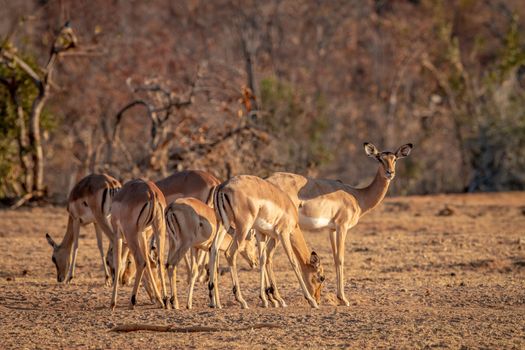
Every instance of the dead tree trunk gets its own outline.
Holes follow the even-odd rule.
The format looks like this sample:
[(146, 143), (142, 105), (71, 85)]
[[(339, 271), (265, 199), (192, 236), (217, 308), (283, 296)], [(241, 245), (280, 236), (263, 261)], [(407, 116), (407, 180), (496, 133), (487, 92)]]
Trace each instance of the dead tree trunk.
[(39, 93), (36, 99), (34, 100), (29, 120), (29, 141), (32, 152), (33, 164), (33, 173), (34, 183), (33, 190), (36, 196), (42, 196), (44, 192), (44, 163), (40, 127), (40, 117), (44, 106), (49, 96), (49, 83), (38, 82)]
[(22, 107), (18, 101), (16, 95), (16, 87), (11, 94), (17, 110), (17, 121), (21, 130), (18, 139), (21, 165), (26, 174), (25, 183), (27, 194), (23, 197), (23, 201), (18, 201), (14, 206), (20, 206), (24, 202), (30, 198), (43, 196), (45, 191), (44, 182), (44, 154), (42, 146), (40, 123), (41, 115), (44, 107), (49, 97), (52, 83), (52, 76), (56, 62), (60, 54), (72, 48), (76, 47), (77, 40), (68, 22), (65, 23), (56, 36), (50, 51), (50, 55), (46, 66), (42, 69), (44, 73), (43, 76), (39, 75), (30, 65), (17, 55), (16, 49), (11, 49), (6, 45), (1, 49), (0, 54), (3, 61), (8, 62), (17, 66), (25, 72), (31, 79), (37, 88), (38, 94), (33, 101), (29, 118), (28, 128), (25, 127), (25, 116)]
[(240, 38), (245, 64), (245, 68), (247, 76), (247, 91), (242, 94), (248, 97), (250, 107), (248, 108), (247, 112), (250, 119), (256, 119), (259, 109), (257, 97), (260, 97), (256, 75), (256, 54), (259, 44), (259, 40), (255, 21), (251, 18), (247, 18), (243, 26), (244, 28), (240, 32), (242, 33)]

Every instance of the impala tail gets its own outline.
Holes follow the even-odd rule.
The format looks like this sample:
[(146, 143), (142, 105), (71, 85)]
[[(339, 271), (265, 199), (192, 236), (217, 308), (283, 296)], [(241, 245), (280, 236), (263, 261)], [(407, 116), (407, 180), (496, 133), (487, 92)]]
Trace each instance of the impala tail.
[(215, 205), (214, 206), (215, 198), (215, 194), (217, 191), (219, 186), (213, 186), (210, 191), (205, 202), (207, 205), (213, 208)]
[(229, 200), (227, 196), (222, 190), (222, 185), (216, 187), (214, 195), (213, 206), (220, 224), (221, 222), (227, 232), (230, 228), (230, 223), (229, 218), (227, 212), (227, 208), (224, 206), (228, 203), (229, 205)]

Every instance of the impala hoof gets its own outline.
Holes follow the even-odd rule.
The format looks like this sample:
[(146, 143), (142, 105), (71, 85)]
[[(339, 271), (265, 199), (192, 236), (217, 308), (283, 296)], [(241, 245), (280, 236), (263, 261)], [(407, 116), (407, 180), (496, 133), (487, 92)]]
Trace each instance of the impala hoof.
[(105, 279), (105, 286), (107, 287), (111, 287), (112, 285), (112, 279), (108, 276), (106, 276)]
[(350, 302), (344, 297), (338, 297), (339, 303), (342, 306), (350, 306)]
[(311, 307), (316, 309), (320, 308), (319, 307), (316, 301), (314, 300), (310, 300), (309, 302)]

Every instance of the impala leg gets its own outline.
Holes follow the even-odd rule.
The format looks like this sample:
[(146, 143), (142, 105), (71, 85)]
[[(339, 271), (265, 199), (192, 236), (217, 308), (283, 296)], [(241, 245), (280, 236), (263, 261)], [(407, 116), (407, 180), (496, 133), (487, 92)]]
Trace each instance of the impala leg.
[[(162, 307), (165, 307), (165, 295), (161, 295), (156, 283), (157, 276), (153, 273), (152, 263), (149, 256), (149, 247), (147, 243), (147, 239), (142, 232), (142, 245), (139, 250), (139, 251), (134, 253), (134, 256), (139, 256), (142, 260), (140, 265), (136, 258), (137, 270), (135, 284), (137, 288), (140, 284), (140, 280), (145, 267), (148, 277), (149, 281), (151, 281), (151, 285), (153, 288), (153, 292), (157, 300)], [(139, 267), (142, 266), (142, 270), (139, 278)], [(159, 242), (159, 251), (157, 252), (160, 256), (160, 249), (161, 245)], [(134, 291), (133, 295), (136, 295), (137, 290), (134, 287)], [(162, 266), (161, 273), (163, 273), (164, 266)], [(163, 282), (163, 274), (161, 280)], [(139, 284), (136, 284), (138, 280)]]
[(218, 278), (218, 267), (219, 249), (223, 241), (226, 234), (226, 230), (218, 230), (211, 247), (210, 251), (209, 266), (210, 276), (208, 284), (210, 302), (209, 306), (213, 308), (221, 308), (219, 297)]
[(206, 252), (203, 255), (202, 260), (199, 264), (199, 271), (197, 281), (201, 283), (206, 282), (209, 278), (209, 272), (208, 268), (209, 262), (209, 256), (208, 252), (204, 251)]
[(103, 241), (103, 233), (101, 229), (97, 223), (94, 223), (95, 231), (96, 233), (97, 245), (102, 261), (105, 277), (105, 285), (107, 286), (111, 285), (111, 277), (109, 269), (106, 263), (106, 260), (104, 252)]
[(259, 255), (260, 277), (260, 298), (262, 302), (262, 307), (267, 308), (268, 306), (268, 298), (266, 293), (267, 279), (266, 272), (267, 250), (266, 251), (267, 243), (267, 237), (257, 231), (256, 236), (258, 247)]
[[(276, 282), (275, 275), (273, 269), (273, 256), (277, 247), (279, 242), (275, 239), (271, 238), (269, 241), (267, 248), (267, 254), (268, 256), (266, 264), (266, 270), (268, 278), (268, 289), (267, 291), (268, 295), (272, 296), (273, 300), (274, 306), (278, 306), (285, 307), (287, 306), (284, 300), (281, 296), (278, 290)], [(276, 305), (276, 301), (278, 304), (280, 305)]]
[(165, 278), (165, 265), (164, 261), (165, 247), (166, 229), (164, 213), (164, 208), (157, 208), (157, 214), (153, 222), (153, 227), (155, 236), (158, 243), (158, 261), (162, 292), (162, 297), (161, 302), (166, 308), (168, 303), (167, 296)]
[(171, 306), (175, 309), (179, 308), (177, 293), (176, 278), (177, 266), (175, 263), (177, 254), (177, 248), (175, 240), (170, 236), (169, 243), (169, 250), (167, 266), (168, 274), (168, 278), (170, 286), (171, 292), (170, 302)]
[[(125, 285), (126, 280), (124, 279), (124, 275), (126, 271), (127, 266), (128, 256), (129, 255), (131, 254), (128, 246), (129, 245), (124, 242), (123, 242), (121, 250), (121, 257), (120, 262), (121, 260), (121, 266), (118, 278), (119, 283), (121, 283), (121, 285)], [(130, 275), (129, 280), (131, 280), (132, 276), (131, 277)]]
[[(136, 265), (136, 272), (135, 279), (130, 302), (130, 309), (134, 309), (135, 305), (136, 305), (137, 295), (140, 284), (144, 271), (145, 267), (150, 267), (147, 257), (143, 256), (144, 254), (140, 252), (132, 251)], [(158, 290), (155, 291), (158, 293)], [(156, 289), (156, 285), (154, 288)]]
[(188, 253), (184, 255), (184, 259), (187, 272), (187, 279), (186, 281), (188, 285), (190, 284), (191, 280), (191, 261), (190, 252), (188, 252)]
[(199, 275), (199, 268), (204, 260), (206, 252), (202, 250), (195, 248), (191, 248), (191, 280), (190, 282), (187, 303), (187, 309), (192, 309), (192, 302), (194, 286), (197, 279)]
[(272, 276), (270, 275), (270, 271), (268, 263), (269, 259), (270, 243), (274, 241), (274, 239), (270, 239), (269, 242), (267, 239), (266, 251), (267, 259), (266, 257), (266, 262), (265, 266), (262, 266), (265, 272), (265, 292), (269, 300), (275, 308), (279, 307), (280, 306), (280, 302), (275, 298), (274, 293), (274, 289), (272, 280)]
[(236, 299), (240, 304), (242, 309), (248, 309), (248, 304), (244, 299), (242, 295), (237, 270), (237, 262), (238, 248), (243, 238), (249, 231), (245, 231), (242, 236), (236, 235), (227, 251), (226, 258), (230, 267), (230, 271), (232, 280), (233, 287), (232, 291)]
[(111, 309), (114, 310), (116, 306), (117, 296), (117, 292), (119, 283), (120, 267), (120, 262), (122, 247), (122, 239), (121, 234), (115, 231), (116, 233), (114, 238), (113, 249), (113, 265), (115, 269), (113, 284), (113, 291), (111, 303)]
[(330, 241), (332, 250), (332, 254), (334, 262), (334, 266), (336, 274), (336, 294), (339, 299), (340, 292), (339, 287), (339, 282), (340, 276), (338, 268), (338, 259), (337, 242), (336, 231), (331, 231), (330, 234)]
[[(115, 234), (116, 236), (115, 228), (112, 227), (108, 219), (107, 215), (96, 209), (94, 213), (95, 219), (95, 229), (97, 230), (97, 227), (105, 234), (109, 241), (109, 246), (113, 245)], [(96, 230), (97, 236), (97, 244), (100, 244), (99, 249), (100, 250), (102, 246), (102, 237), (99, 238), (100, 232)], [(105, 267), (106, 279), (106, 284), (108, 284), (108, 276), (111, 276), (108, 267), (107, 269), (107, 262)], [(120, 277), (119, 280), (120, 283)]]
[(302, 290), (305, 297), (313, 308), (318, 308), (318, 304), (309, 292), (303, 279), (299, 266), (295, 257), (290, 239), (290, 233), (289, 232), (281, 234), (281, 240), (283, 244), (284, 249), (286, 253), (299, 282)]
[(78, 220), (74, 219), (72, 224), (73, 226), (73, 241), (74, 239), (72, 254), (71, 262), (69, 266), (68, 273), (65, 280), (65, 281), (68, 285), (73, 278), (74, 278), (75, 274), (76, 261), (78, 250), (78, 242), (79, 238), (80, 224)]
[(344, 284), (344, 265), (345, 245), (345, 241), (347, 233), (347, 229), (338, 229), (337, 232), (337, 253), (335, 263), (336, 263), (337, 281), (337, 296), (341, 303), (347, 306), (351, 305), (350, 304), (345, 295)]
[[(158, 256), (156, 248), (151, 248), (151, 250), (147, 251), (146, 255), (152, 270), (152, 274), (155, 279), (152, 280), (147, 272), (143, 277), (143, 282), (142, 284), (147, 293), (151, 301), (154, 305), (158, 301), (154, 289), (154, 283), (160, 291), (160, 286), (158, 283)], [(124, 283), (124, 279), (125, 271), (124, 270), (122, 277)]]
[(175, 265), (168, 265), (168, 278), (170, 286), (171, 292), (170, 303), (172, 308), (177, 309), (179, 309), (178, 297), (177, 296), (176, 278), (176, 274), (177, 266)]

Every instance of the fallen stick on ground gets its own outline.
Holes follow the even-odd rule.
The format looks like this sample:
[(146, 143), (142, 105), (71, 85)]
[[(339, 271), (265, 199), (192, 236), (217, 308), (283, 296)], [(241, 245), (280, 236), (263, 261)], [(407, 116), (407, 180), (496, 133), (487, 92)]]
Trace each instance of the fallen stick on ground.
[(211, 332), (234, 331), (239, 331), (255, 329), (270, 328), (281, 328), (281, 326), (275, 324), (265, 323), (261, 323), (248, 326), (235, 328), (229, 327), (217, 327), (197, 326), (179, 327), (172, 325), (160, 325), (138, 324), (124, 324), (113, 327), (110, 331), (117, 332), (149, 331), (162, 332), (192, 333), (195, 332)]

